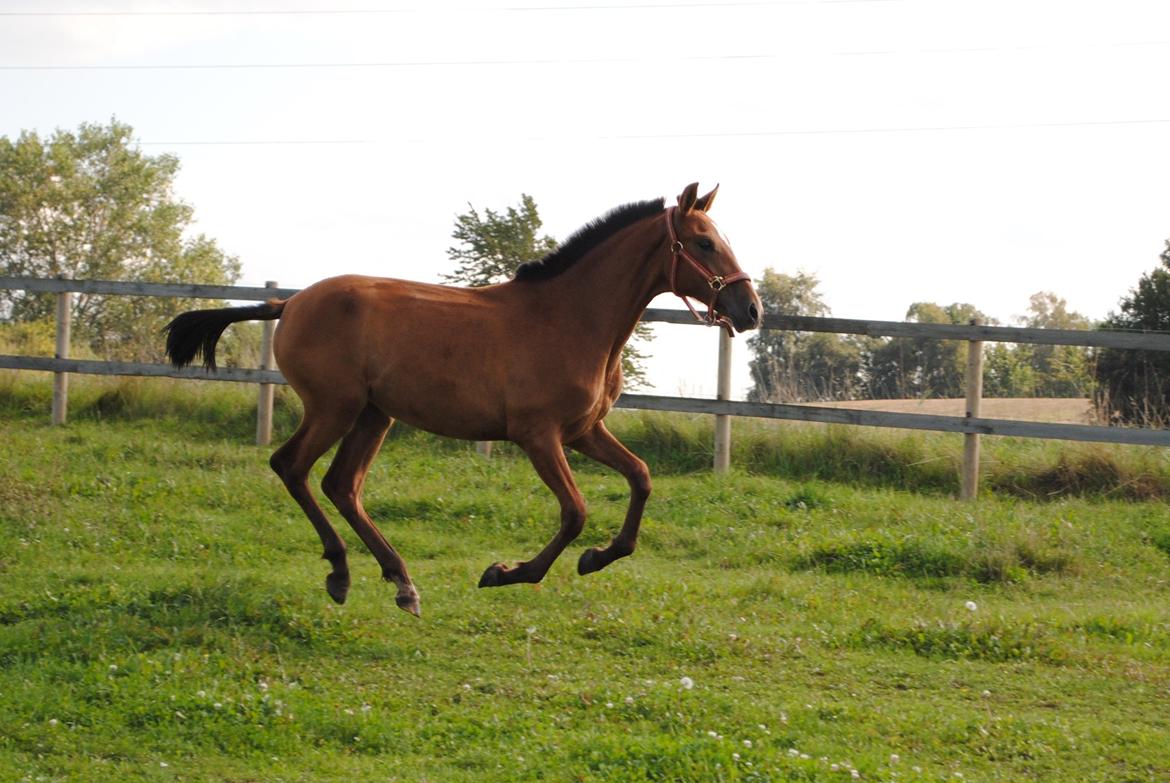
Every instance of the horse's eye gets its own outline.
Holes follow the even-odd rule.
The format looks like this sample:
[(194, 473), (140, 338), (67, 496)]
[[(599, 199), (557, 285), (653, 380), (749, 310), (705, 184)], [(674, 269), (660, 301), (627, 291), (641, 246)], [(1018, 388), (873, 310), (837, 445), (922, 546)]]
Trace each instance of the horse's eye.
[(707, 252), (713, 251), (715, 249), (715, 245), (711, 239), (704, 237), (697, 238), (697, 244), (700, 249)]

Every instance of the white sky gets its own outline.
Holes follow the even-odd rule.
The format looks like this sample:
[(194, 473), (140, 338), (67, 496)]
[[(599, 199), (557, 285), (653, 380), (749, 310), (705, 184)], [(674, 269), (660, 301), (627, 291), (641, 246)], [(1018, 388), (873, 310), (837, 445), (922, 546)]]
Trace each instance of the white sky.
[[(1103, 318), (1157, 260), (1170, 226), (1170, 4), (1163, 0), (799, 0), (772, 2), (565, 0), (489, 0), (483, 3), (396, 0), (191, 2), (0, 0), (0, 136), (117, 119), (133, 126), (146, 152), (179, 155), (178, 195), (196, 208), (197, 227), (243, 261), (244, 283), (301, 286), (341, 272), (359, 272), (434, 281), (452, 266), (446, 257), (454, 216), (471, 205), (501, 209), (533, 194), (549, 233), (559, 239), (619, 203), (676, 194), (690, 181), (722, 185), (713, 216), (730, 238), (744, 269), (758, 277), (766, 267), (814, 273), (836, 317), (901, 320), (913, 301), (969, 302), (1004, 322), (1025, 311), (1031, 293), (1051, 290), (1088, 317)], [(650, 367), (656, 392), (714, 395), (716, 331), (659, 324)], [(735, 387), (748, 387), (745, 340), (736, 339)]]

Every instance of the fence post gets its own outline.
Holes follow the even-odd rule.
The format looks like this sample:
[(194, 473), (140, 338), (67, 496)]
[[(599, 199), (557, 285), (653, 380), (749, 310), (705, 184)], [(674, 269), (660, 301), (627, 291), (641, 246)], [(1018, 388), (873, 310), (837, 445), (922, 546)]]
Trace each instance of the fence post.
[[(65, 291), (57, 293), (56, 306), (56, 334), (55, 357), (59, 359), (68, 359), (69, 349), (71, 338), (71, 314), (72, 292)], [(68, 405), (68, 372), (54, 372), (54, 378), (51, 417), (52, 425), (61, 425), (66, 422)]]
[[(731, 416), (718, 413), (715, 417), (714, 440), (714, 472), (718, 474), (726, 473), (730, 465), (731, 433)], [(719, 334), (717, 400), (729, 400), (731, 396), (731, 361), (732, 339), (725, 328), (719, 327)]]
[[(983, 380), (983, 341), (969, 340), (968, 345), (967, 366), (965, 386), (966, 400), (965, 415), (968, 419), (977, 418), (980, 414)], [(965, 501), (973, 501), (978, 495), (980, 451), (980, 435), (976, 433), (965, 433), (960, 498)], [(971, 319), (971, 326), (981, 325), (979, 319)]]
[(492, 441), (476, 441), (476, 452), (481, 456), (488, 460), (491, 457), (492, 449)]
[[(256, 444), (260, 446), (270, 445), (272, 436), (274, 395), (274, 384), (262, 382), (259, 386), (257, 419)], [(264, 370), (272, 370), (275, 366), (273, 347), (273, 340), (276, 322), (272, 320), (262, 321), (260, 368)], [(266, 281), (265, 287), (275, 289), (279, 284), (275, 281)]]

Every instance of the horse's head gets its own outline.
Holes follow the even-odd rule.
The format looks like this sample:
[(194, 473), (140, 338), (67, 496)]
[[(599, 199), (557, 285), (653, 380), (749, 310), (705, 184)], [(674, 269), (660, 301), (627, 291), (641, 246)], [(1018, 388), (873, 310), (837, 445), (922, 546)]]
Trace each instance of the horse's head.
[(729, 324), (738, 332), (759, 327), (762, 320), (763, 307), (749, 276), (741, 270), (728, 243), (707, 214), (718, 190), (718, 186), (704, 196), (698, 197), (698, 183), (691, 183), (678, 198), (678, 207), (669, 209), (666, 214), (671, 256), (668, 274), (672, 291), (684, 299), (690, 309), (695, 312), (686, 297), (692, 297), (707, 304), (708, 310), (705, 319), (708, 323)]

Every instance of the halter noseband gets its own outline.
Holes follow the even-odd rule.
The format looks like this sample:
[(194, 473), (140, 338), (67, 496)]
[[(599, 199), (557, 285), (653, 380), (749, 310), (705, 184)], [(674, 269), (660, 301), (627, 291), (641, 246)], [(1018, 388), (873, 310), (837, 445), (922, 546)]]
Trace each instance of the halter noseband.
[[(716, 313), (715, 306), (719, 293), (730, 284), (743, 281), (750, 281), (750, 275), (740, 270), (728, 275), (718, 275), (713, 273), (699, 261), (686, 251), (684, 245), (677, 237), (674, 225), (674, 214), (678, 207), (670, 207), (665, 213), (670, 252), (672, 256), (669, 279), (671, 292), (682, 299), (695, 318), (709, 326), (718, 325), (727, 330), (729, 336), (735, 336), (729, 317)], [(691, 303), (689, 297), (678, 290), (677, 283), (677, 275), (680, 258), (687, 261), (704, 279), (712, 291), (708, 303), (706, 316), (701, 316)]]

